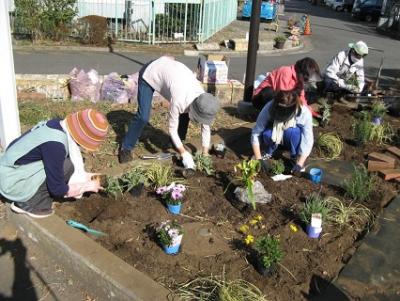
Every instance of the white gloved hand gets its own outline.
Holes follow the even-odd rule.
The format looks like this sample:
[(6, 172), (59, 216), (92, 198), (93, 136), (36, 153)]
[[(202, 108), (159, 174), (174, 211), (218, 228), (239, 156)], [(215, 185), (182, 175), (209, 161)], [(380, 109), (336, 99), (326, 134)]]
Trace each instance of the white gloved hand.
[(354, 93), (359, 93), (359, 91), (358, 87), (357, 87), (353, 85), (346, 85), (346, 89), (351, 92)]
[(182, 162), (185, 168), (188, 169), (195, 169), (195, 164), (193, 159), (190, 153), (186, 151), (181, 155), (182, 157)]
[(347, 89), (347, 85), (343, 79), (338, 79), (337, 83), (340, 88)]

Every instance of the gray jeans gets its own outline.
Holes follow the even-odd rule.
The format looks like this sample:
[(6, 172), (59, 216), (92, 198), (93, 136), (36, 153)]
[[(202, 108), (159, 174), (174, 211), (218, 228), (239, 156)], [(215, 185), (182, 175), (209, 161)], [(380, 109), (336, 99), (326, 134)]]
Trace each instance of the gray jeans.
[[(46, 181), (39, 187), (39, 188), (35, 195), (29, 200), (25, 202), (18, 202), (18, 206), (23, 209), (35, 208), (38, 209), (47, 209), (51, 208), (53, 200), (48, 191)], [(74, 170), (73, 164), (69, 158), (66, 158), (64, 162), (64, 180), (67, 182), (72, 175)]]

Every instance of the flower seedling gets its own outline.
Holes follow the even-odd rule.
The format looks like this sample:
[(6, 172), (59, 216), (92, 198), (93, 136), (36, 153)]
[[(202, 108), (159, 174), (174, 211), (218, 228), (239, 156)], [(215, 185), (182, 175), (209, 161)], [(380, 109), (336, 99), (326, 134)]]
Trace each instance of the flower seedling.
[(147, 179), (145, 171), (143, 168), (138, 166), (125, 174), (121, 177), (121, 180), (123, 184), (126, 191), (130, 191), (133, 188), (140, 184), (140, 183), (147, 184)]
[(257, 253), (262, 264), (264, 269), (268, 269), (279, 263), (283, 258), (284, 254), (280, 246), (280, 242), (278, 238), (270, 235), (264, 235), (256, 240), (254, 244), (254, 248)]
[(282, 159), (277, 159), (279, 160), (272, 160), (271, 165), (269, 172), (273, 175), (278, 175), (282, 174), (285, 170), (285, 166), (284, 163)]
[(250, 161), (243, 160), (243, 161), (235, 166), (235, 173), (239, 170), (241, 174), (240, 179), (246, 188), (249, 199), (251, 201), (253, 209), (255, 210), (256, 209), (256, 205), (253, 192), (253, 189), (255, 178), (260, 170), (260, 162), (257, 160), (248, 160)]
[(183, 235), (183, 230), (181, 226), (176, 222), (175, 221), (169, 222), (171, 221), (162, 222), (160, 226), (157, 230), (157, 236), (159, 241), (161, 245), (170, 247), (180, 245)]
[(171, 205), (177, 205), (181, 204), (184, 198), (184, 192), (186, 191), (186, 187), (184, 186), (185, 185), (172, 183), (168, 186), (164, 186), (157, 188), (156, 193), (161, 196), (165, 203)]
[(317, 213), (321, 214), (321, 217), (323, 222), (328, 221), (329, 213), (330, 215), (330, 210), (326, 203), (325, 202), (319, 195), (314, 193), (308, 197), (305, 203), (301, 209), (300, 212), (300, 218), (306, 225), (310, 225), (311, 221), (312, 215)]
[(123, 195), (124, 189), (124, 187), (122, 183), (121, 182), (120, 178), (111, 176), (107, 176), (106, 181), (107, 185), (106, 183), (105, 192), (110, 195), (112, 195), (116, 200), (119, 196)]
[(371, 110), (373, 118), (374, 117), (376, 117), (383, 118), (387, 111), (387, 108), (384, 102), (380, 101), (376, 102), (373, 102)]
[(196, 169), (202, 172), (204, 172), (209, 176), (214, 174), (215, 172), (213, 165), (212, 157), (208, 155), (204, 155), (200, 153), (196, 153), (194, 157), (194, 160), (196, 165)]

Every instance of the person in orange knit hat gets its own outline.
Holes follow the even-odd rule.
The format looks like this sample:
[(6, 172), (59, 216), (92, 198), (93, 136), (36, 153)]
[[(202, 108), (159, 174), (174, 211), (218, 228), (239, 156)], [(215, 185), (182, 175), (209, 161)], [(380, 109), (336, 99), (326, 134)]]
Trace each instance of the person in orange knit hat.
[(7, 200), (12, 202), (11, 207), (12, 211), (30, 216), (34, 218), (43, 218), (53, 214), (52, 203), (54, 198), (72, 197), (80, 198), (84, 192), (97, 192), (102, 188), (97, 180), (92, 179), (94, 174), (85, 172), (81, 151), (95, 152), (99, 148), (106, 138), (109, 125), (104, 115), (92, 109), (88, 109), (70, 114), (64, 120), (54, 119), (41, 122), (18, 138), (9, 145), (4, 154), (0, 159), (0, 194)]

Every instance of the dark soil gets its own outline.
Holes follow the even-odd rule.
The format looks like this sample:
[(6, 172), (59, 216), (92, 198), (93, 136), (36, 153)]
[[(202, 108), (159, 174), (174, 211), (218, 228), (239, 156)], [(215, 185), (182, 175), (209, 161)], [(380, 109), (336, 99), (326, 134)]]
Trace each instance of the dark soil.
[[(191, 280), (199, 276), (218, 275), (225, 271), (227, 278), (242, 278), (258, 286), (266, 295), (268, 300), (307, 300), (315, 293), (312, 289), (311, 277), (319, 277), (329, 282), (333, 280), (355, 251), (363, 236), (350, 228), (337, 228), (326, 225), (319, 240), (308, 238), (298, 219), (298, 213), (301, 205), (311, 193), (321, 191), (321, 195), (333, 195), (343, 199), (344, 192), (340, 188), (313, 184), (307, 178), (293, 178), (283, 182), (274, 182), (266, 176), (262, 175), (258, 178), (273, 196), (272, 202), (266, 205), (258, 206), (256, 211), (249, 209), (239, 210), (233, 200), (232, 193), (233, 185), (223, 194), (228, 184), (234, 176), (233, 166), (239, 162), (238, 155), (239, 151), (248, 156), (251, 152), (248, 135), (237, 138), (235, 153), (228, 151), (224, 159), (213, 158), (217, 172), (214, 177), (199, 176), (187, 180), (188, 189), (181, 216), (171, 216), (155, 194), (149, 190), (137, 199), (128, 194), (120, 200), (95, 195), (69, 203), (57, 204), (57, 214), (65, 219), (74, 219), (107, 233), (106, 237), (96, 238), (103, 246), (139, 270), (147, 274), (155, 280), (173, 289), (177, 284)], [(153, 228), (162, 221), (177, 218), (181, 224), (199, 222), (212, 224), (212, 230), (222, 238), (227, 247), (212, 255), (204, 256), (202, 246), (198, 246), (198, 252), (185, 252), (185, 235), (181, 253), (175, 257), (166, 255), (154, 239)], [(263, 218), (262, 224), (251, 230), (254, 236), (267, 233), (278, 235), (285, 254), (282, 264), (272, 276), (266, 277), (260, 275), (253, 266), (248, 250), (238, 229), (259, 213)], [(366, 154), (372, 151), (383, 149), (384, 146), (368, 145), (364, 147), (355, 147), (351, 145), (351, 136), (352, 112), (347, 108), (335, 106), (331, 123), (324, 128), (315, 128), (315, 136), (323, 132), (337, 132), (345, 140), (345, 148), (341, 158), (356, 163), (364, 163)], [(377, 214), (381, 211), (381, 199), (391, 199), (398, 188), (396, 184), (385, 182), (379, 178), (373, 195), (365, 204)], [(297, 225), (299, 230), (295, 232), (291, 229), (290, 224)], [(315, 149), (311, 157), (319, 157)]]

